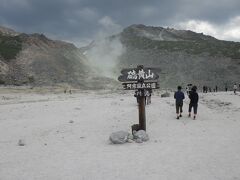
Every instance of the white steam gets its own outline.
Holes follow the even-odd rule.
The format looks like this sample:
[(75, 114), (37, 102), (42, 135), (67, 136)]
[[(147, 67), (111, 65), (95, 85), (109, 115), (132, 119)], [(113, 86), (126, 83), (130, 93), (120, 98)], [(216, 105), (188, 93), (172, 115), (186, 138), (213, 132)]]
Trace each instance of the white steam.
[(118, 59), (124, 51), (124, 48), (119, 38), (106, 38), (112, 36), (110, 35), (115, 35), (121, 32), (122, 31), (122, 27), (114, 22), (110, 17), (106, 16), (107, 17), (104, 17), (98, 21), (99, 25), (101, 25), (101, 29), (94, 38), (94, 42), (90, 48), (85, 52), (85, 54), (92, 66), (96, 69), (97, 69), (101, 76), (104, 76), (112, 78), (116, 78), (116, 76), (120, 73), (116, 74), (114, 70), (118, 62)]
[(88, 51), (85, 54), (93, 67), (99, 70), (99, 73), (101, 73), (101, 75), (106, 76), (111, 78), (115, 78), (116, 74), (115, 75), (114, 70), (118, 62), (118, 59), (123, 52), (124, 49), (119, 39), (110, 40), (112, 41), (105, 39), (100, 40), (102, 41), (97, 41), (92, 48)]

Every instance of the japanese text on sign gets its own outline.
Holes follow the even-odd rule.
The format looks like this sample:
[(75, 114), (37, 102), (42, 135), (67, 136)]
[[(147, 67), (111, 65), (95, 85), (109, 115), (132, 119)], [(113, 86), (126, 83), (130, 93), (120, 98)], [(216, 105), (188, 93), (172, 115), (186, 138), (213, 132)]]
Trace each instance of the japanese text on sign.
[(158, 88), (158, 84), (155, 82), (149, 82), (147, 83), (123, 83), (124, 89), (132, 90), (135, 89), (156, 89)]
[(151, 79), (154, 77), (154, 74), (149, 68), (147, 72), (143, 71), (145, 70), (143, 69), (138, 70), (138, 73), (137, 71), (133, 69), (134, 70), (132, 70), (126, 73), (128, 74), (127, 77), (128, 80), (135, 80), (143, 78), (144, 80)]

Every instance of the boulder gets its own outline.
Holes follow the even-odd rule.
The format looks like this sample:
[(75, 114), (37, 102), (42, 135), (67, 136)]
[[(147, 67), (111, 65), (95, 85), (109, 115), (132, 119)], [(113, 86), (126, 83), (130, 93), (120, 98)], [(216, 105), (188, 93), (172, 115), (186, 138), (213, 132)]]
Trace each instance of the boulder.
[(115, 132), (111, 134), (109, 138), (112, 143), (115, 144), (122, 144), (127, 142), (128, 140), (129, 133), (125, 131), (117, 131), (119, 132)]
[(135, 131), (133, 135), (135, 140), (137, 141), (135, 142), (139, 142), (139, 143), (144, 141), (148, 141), (149, 139), (149, 137), (147, 133), (143, 130), (140, 130), (136, 132)]
[(134, 141), (137, 143), (143, 143), (142, 139), (139, 139), (139, 138)]

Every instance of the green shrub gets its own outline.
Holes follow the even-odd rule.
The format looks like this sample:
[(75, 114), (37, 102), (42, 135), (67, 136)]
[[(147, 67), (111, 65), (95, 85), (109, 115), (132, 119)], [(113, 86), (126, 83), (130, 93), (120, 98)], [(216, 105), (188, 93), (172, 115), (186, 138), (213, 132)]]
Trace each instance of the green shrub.
[(30, 75), (32, 76), (28, 76), (29, 83), (34, 83), (35, 79), (34, 80), (34, 76)]
[(5, 81), (1, 79), (0, 80), (0, 85), (4, 85), (5, 83)]
[(21, 51), (22, 47), (22, 40), (18, 37), (20, 36), (13, 36), (15, 37), (9, 36), (4, 36), (0, 34), (0, 55), (6, 60), (15, 59), (17, 54)]

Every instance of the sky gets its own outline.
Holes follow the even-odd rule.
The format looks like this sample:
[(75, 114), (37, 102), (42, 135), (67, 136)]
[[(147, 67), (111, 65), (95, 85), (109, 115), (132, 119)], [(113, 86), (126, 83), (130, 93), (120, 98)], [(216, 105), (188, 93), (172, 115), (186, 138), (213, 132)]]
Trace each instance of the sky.
[(30, 0), (0, 0), (0, 25), (14, 29), (19, 32), (32, 33), (42, 33), (50, 38), (72, 42), (79, 46), (85, 45), (100, 36), (105, 36), (121, 32), (123, 29), (133, 24), (141, 24), (153, 26), (168, 27), (178, 29), (190, 30), (201, 33), (207, 34), (223, 40), (240, 41), (240, 0), (117, 0)]

